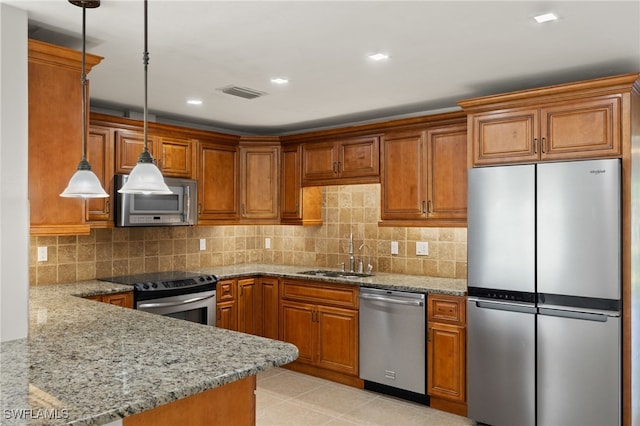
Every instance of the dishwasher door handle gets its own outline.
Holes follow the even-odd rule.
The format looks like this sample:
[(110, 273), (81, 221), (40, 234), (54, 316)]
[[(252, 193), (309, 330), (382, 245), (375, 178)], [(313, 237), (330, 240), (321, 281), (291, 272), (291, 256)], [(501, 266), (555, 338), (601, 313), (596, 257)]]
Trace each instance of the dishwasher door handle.
[(398, 299), (390, 297), (376, 295), (366, 294), (361, 293), (360, 296), (361, 299), (376, 301), (385, 302), (396, 304), (414, 306), (424, 306), (424, 300), (418, 299), (411, 299), (407, 300), (403, 299)]

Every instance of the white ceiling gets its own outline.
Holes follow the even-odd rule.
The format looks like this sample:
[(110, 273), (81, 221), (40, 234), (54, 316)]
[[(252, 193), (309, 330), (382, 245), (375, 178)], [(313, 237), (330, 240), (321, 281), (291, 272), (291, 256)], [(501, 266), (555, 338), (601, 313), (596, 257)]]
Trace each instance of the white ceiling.
[[(149, 111), (160, 121), (197, 123), (237, 133), (279, 134), (456, 108), (456, 100), (547, 85), (640, 71), (640, 1), (308, 1), (149, 1)], [(116, 111), (141, 111), (143, 102), (143, 1), (103, 0), (100, 8), (87, 10), (88, 51), (105, 58), (90, 74), (92, 105)], [(65, 1), (0, 0), (28, 11), (31, 37), (81, 50), (82, 10)], [(222, 93), (219, 88), (230, 85), (244, 86), (269, 94), (250, 101)], [(532, 16), (553, 11), (560, 20), (537, 25)], [(367, 55), (380, 51), (390, 54), (389, 60), (375, 63)], [(272, 77), (289, 77), (287, 86), (270, 83)], [(185, 101), (193, 96), (204, 100), (201, 106), (187, 105)]]

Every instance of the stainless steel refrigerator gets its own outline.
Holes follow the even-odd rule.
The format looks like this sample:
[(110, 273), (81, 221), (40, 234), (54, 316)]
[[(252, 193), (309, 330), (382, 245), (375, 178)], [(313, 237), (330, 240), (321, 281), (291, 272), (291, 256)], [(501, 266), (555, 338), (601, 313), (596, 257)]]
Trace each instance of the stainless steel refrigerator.
[(554, 426), (617, 425), (621, 418), (621, 339), (620, 318), (621, 300), (621, 168), (619, 159), (596, 160), (478, 168), (468, 171), (468, 416), (478, 422), (498, 426), (525, 425)]

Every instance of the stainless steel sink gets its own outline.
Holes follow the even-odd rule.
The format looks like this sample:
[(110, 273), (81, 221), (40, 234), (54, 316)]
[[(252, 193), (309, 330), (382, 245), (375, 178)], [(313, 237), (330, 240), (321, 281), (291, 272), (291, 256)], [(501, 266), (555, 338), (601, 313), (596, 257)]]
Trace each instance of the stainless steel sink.
[(327, 270), (310, 270), (306, 271), (297, 272), (300, 274), (315, 276), (337, 277), (342, 278), (359, 278), (372, 276), (373, 274), (360, 273), (354, 272), (343, 271)]

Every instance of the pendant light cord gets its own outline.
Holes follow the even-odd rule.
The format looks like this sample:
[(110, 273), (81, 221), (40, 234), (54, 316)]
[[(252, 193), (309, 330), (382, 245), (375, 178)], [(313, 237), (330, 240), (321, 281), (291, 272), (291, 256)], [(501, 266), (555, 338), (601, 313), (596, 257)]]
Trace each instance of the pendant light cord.
[(82, 5), (83, 16), (82, 33), (83, 31), (82, 42), (82, 71), (81, 75), (82, 95), (82, 160), (83, 162), (87, 160), (86, 151), (87, 140), (86, 139), (86, 114), (87, 110), (86, 103), (86, 87), (87, 83), (86, 78), (86, 8), (84, 2)]
[(148, 81), (148, 65), (149, 61), (148, 42), (148, 4), (147, 0), (144, 0), (144, 50), (143, 54), (144, 72), (144, 108), (143, 115), (144, 127), (143, 131), (144, 135), (144, 151), (148, 152)]

